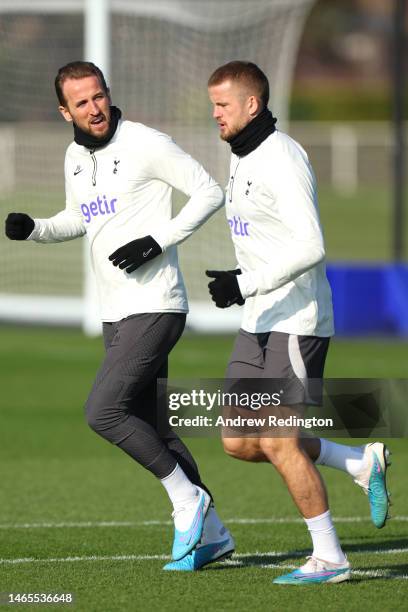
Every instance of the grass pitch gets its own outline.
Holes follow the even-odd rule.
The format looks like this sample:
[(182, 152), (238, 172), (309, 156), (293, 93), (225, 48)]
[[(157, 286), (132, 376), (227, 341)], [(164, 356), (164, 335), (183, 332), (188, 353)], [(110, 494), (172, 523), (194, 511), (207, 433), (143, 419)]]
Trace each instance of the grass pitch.
[[(360, 611), (365, 605), (372, 611), (405, 610), (408, 581), (408, 504), (405, 469), (408, 457), (406, 440), (389, 440), (394, 455), (389, 481), (394, 497), (393, 518), (380, 532), (371, 525), (365, 495), (342, 473), (323, 468), (338, 532), (355, 572), (351, 583), (299, 588), (272, 585), (272, 578), (299, 564), (310, 551), (309, 537), (283, 485), (271, 466), (246, 464), (226, 458), (217, 439), (192, 439), (186, 440), (199, 464), (203, 478), (213, 490), (219, 512), (232, 531), (238, 548), (234, 559), (193, 574), (164, 573), (161, 569), (171, 553), (172, 529), (169, 502), (160, 484), (123, 454), (90, 431), (83, 420), (83, 406), (102, 355), (101, 339), (85, 339), (79, 332), (0, 327), (1, 424), (0, 592), (49, 593), (73, 592), (76, 603), (63, 608), (86, 612), (206, 610), (307, 610)], [(406, 377), (407, 342), (374, 341), (334, 342), (330, 348), (326, 376)], [(172, 354), (170, 377), (222, 377), (232, 345), (232, 338), (184, 336)], [(61, 605), (37, 605), (35, 609), (48, 610), (61, 609)], [(26, 610), (27, 604), (11, 608)]]

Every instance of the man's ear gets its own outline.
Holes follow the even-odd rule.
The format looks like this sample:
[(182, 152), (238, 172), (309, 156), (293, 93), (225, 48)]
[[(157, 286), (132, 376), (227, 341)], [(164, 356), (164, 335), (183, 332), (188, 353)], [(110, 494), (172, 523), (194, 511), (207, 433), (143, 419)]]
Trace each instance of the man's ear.
[(65, 120), (65, 121), (70, 122), (74, 121), (67, 107), (60, 105), (58, 108), (59, 111)]
[(258, 114), (259, 114), (261, 105), (259, 99), (255, 96), (250, 96), (248, 100), (248, 110), (250, 115), (254, 117)]
[(106, 91), (108, 98), (110, 106), (111, 104), (112, 106), (112, 102), (110, 90), (108, 87)]

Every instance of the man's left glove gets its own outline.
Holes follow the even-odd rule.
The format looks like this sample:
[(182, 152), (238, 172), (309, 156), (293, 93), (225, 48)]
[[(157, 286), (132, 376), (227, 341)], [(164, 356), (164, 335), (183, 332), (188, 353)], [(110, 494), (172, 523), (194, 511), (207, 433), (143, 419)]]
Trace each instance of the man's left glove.
[(126, 269), (126, 272), (130, 274), (142, 265), (162, 253), (162, 250), (158, 243), (150, 235), (132, 241), (119, 248), (109, 256), (109, 260), (113, 263), (114, 266), (119, 266), (120, 269)]
[(206, 271), (206, 275), (211, 278), (215, 279), (208, 284), (209, 291), (217, 307), (222, 308), (228, 307), (234, 304), (242, 306), (245, 302), (242, 296), (237, 279), (237, 275), (241, 274), (241, 270), (237, 269), (232, 271)]

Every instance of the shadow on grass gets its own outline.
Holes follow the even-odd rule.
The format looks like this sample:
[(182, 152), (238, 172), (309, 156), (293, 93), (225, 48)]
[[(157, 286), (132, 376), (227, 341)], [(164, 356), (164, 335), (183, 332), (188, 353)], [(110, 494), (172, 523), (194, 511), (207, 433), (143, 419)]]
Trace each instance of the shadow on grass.
[[(393, 550), (408, 549), (408, 538), (399, 536), (399, 537), (390, 536), (389, 539), (378, 542), (370, 538), (371, 542), (364, 543), (344, 544), (343, 547), (345, 553), (349, 552), (352, 553), (373, 553), (380, 555), (382, 551)], [(367, 536), (360, 539), (368, 539)]]
[[(398, 548), (395, 547), (396, 541), (393, 538), (380, 543), (375, 542), (345, 545), (343, 550), (347, 554), (364, 554), (371, 555), (375, 554), (375, 562), (363, 567), (352, 563), (352, 571), (357, 572), (366, 572), (373, 575), (360, 575), (357, 573), (353, 573), (353, 582), (359, 583), (368, 581), (400, 578), (408, 575), (408, 563), (404, 563), (396, 565), (388, 565), (384, 564), (385, 557), (389, 556), (388, 550), (393, 549), (397, 550), (408, 547), (408, 538), (398, 538)], [(293, 562), (293, 567), (300, 567), (299, 559), (305, 558), (310, 555), (310, 549), (291, 551), (279, 553), (264, 553), (239, 555), (239, 553), (230, 560), (226, 560), (205, 568), (210, 571), (246, 569), (252, 567), (279, 570), (279, 566), (282, 565), (282, 570), (288, 570), (287, 565), (285, 568), (285, 561)]]

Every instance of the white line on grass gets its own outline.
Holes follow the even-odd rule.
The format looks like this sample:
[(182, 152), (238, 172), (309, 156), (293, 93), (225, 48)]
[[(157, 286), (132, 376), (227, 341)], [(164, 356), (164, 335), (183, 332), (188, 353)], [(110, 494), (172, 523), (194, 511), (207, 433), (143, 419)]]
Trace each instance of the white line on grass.
[[(228, 519), (224, 522), (232, 524), (304, 524), (304, 520), (301, 518), (272, 517), (268, 518), (236, 518)], [(334, 522), (341, 523), (352, 523), (371, 522), (371, 518), (368, 516), (357, 516), (353, 517), (333, 517)], [(408, 522), (408, 516), (393, 516), (390, 520), (397, 522)]]
[[(408, 580), (408, 575), (400, 574), (395, 574), (389, 571), (385, 570), (360, 570), (351, 568), (351, 572), (353, 576), (359, 576), (369, 578), (380, 578), (390, 580), (390, 579), (397, 580)], [(264, 569), (289, 569), (291, 570), (298, 569), (298, 566), (293, 565), (271, 564), (267, 564), (260, 566)], [(229, 565), (229, 564), (237, 566), (242, 565), (239, 561), (234, 563), (232, 559), (230, 563), (228, 560), (223, 563)]]
[[(353, 555), (354, 554), (401, 554), (408, 553), (408, 548), (402, 548), (398, 549), (381, 549), (373, 550), (359, 549), (351, 551)], [(305, 556), (304, 551), (281, 551), (263, 552), (256, 551), (254, 554), (256, 556), (271, 557), (289, 557), (287, 556), (300, 557)], [(254, 553), (240, 553), (236, 555), (234, 553), (234, 557), (238, 556), (238, 557), (242, 558), (251, 557)]]
[[(44, 558), (40, 559), (36, 558), (0, 559), (0, 565), (42, 564), (57, 563), (90, 562), (102, 561), (154, 561), (158, 560), (163, 561), (167, 561), (172, 558), (168, 555), (131, 555), (101, 556), (94, 555), (90, 556), (77, 556), (58, 558)], [(280, 551), (268, 552), (257, 552), (249, 553), (234, 554), (234, 559), (222, 561), (223, 565), (235, 567), (254, 565), (250, 562), (245, 564), (245, 559), (262, 558), (269, 557), (274, 558), (285, 557), (303, 557), (305, 553), (298, 551), (294, 551), (284, 552)], [(352, 569), (352, 574), (364, 577), (375, 578), (407, 580), (408, 575), (404, 574), (397, 574), (389, 570), (366, 570)], [(268, 563), (259, 566), (266, 569), (296, 569), (298, 566), (290, 564)], [(381, 550), (369, 552), (372, 553), (391, 553), (406, 552), (407, 549)]]
[[(46, 529), (50, 528), (54, 529), (63, 528), (109, 528), (157, 526), (165, 526), (174, 524), (169, 520), (147, 520), (145, 521), (75, 521), (53, 522), (21, 523), (0, 523), (0, 529)], [(267, 518), (232, 518), (225, 520), (226, 524), (305, 524), (302, 518), (296, 518), (271, 517)], [(365, 517), (358, 516), (354, 517), (334, 517), (335, 523), (352, 523), (371, 522), (370, 516)], [(391, 519), (394, 522), (408, 522), (408, 516), (396, 516)]]
[(169, 555), (130, 555), (102, 556), (92, 555), (90, 556), (77, 556), (58, 558), (32, 558), (0, 559), (0, 565), (12, 565), (38, 563), (54, 563), (98, 561), (127, 561), (162, 560), (164, 561), (172, 559)]

